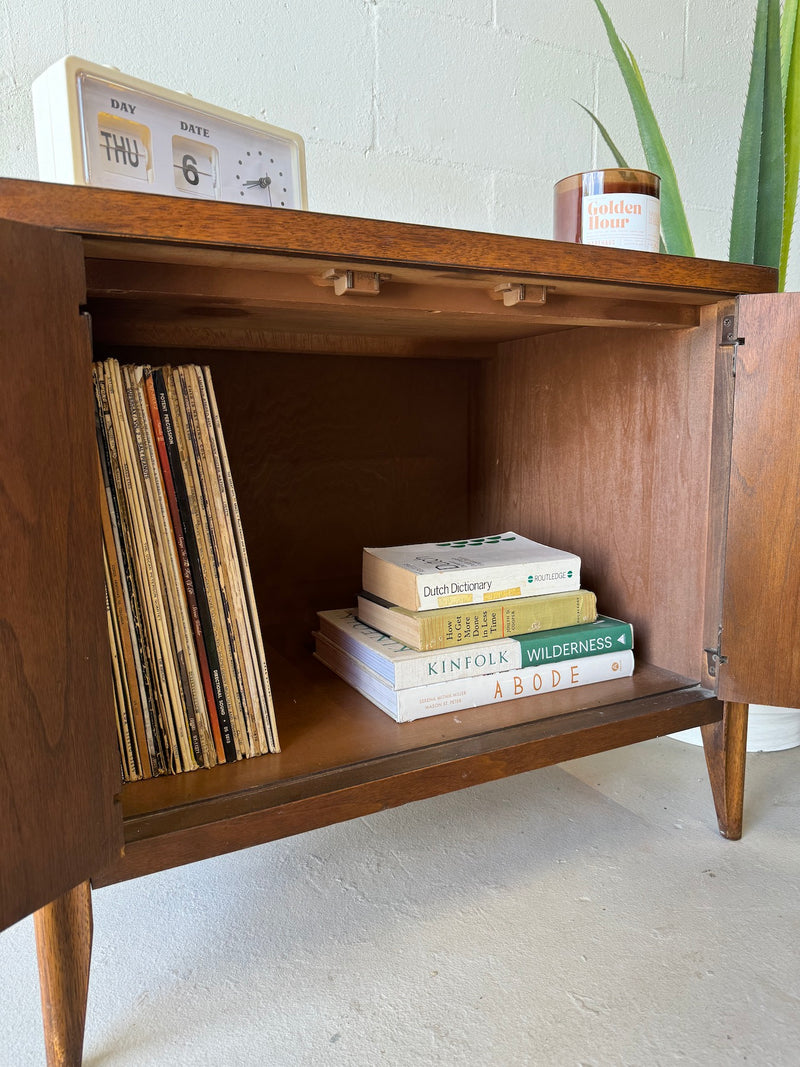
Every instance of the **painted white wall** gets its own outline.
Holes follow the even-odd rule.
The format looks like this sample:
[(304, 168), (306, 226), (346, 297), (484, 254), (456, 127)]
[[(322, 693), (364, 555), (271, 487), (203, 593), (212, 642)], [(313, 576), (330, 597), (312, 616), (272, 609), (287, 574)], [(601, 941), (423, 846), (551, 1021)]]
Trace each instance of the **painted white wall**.
[[(309, 201), (312, 210), (548, 238), (552, 231), (552, 186), (561, 176), (613, 162), (576, 100), (600, 115), (631, 164), (644, 164), (626, 92), (592, 0), (270, 0), (221, 0), (209, 6), (188, 0), (0, 0), (0, 175), (33, 179), (38, 177), (30, 89), (33, 79), (62, 55), (73, 54), (301, 133), (306, 141)], [(737, 147), (749, 70), (755, 0), (605, 0), (616, 27), (638, 59), (674, 160), (698, 255), (726, 259)], [(788, 287), (799, 289), (795, 255)]]

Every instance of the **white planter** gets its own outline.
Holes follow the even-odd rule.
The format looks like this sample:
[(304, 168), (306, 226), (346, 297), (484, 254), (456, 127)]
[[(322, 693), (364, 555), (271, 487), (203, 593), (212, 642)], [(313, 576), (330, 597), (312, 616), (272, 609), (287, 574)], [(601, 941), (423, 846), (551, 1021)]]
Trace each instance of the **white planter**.
[[(760, 752), (777, 751), (800, 746), (800, 709), (781, 708), (750, 704), (748, 723), (747, 752)], [(702, 745), (701, 729), (698, 727), (668, 736), (693, 744)]]

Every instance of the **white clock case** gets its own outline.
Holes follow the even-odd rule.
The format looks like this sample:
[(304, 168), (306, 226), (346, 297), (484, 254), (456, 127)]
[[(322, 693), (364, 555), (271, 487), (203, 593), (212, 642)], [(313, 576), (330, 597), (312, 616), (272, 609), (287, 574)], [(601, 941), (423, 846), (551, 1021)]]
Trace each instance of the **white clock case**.
[(299, 134), (198, 100), (187, 93), (176, 92), (123, 73), (113, 67), (92, 63), (75, 56), (65, 56), (45, 70), (32, 84), (32, 91), (39, 179), (63, 184), (88, 185), (83, 154), (83, 138), (76, 80), (81, 72), (90, 74), (125, 88), (150, 95), (228, 122), (242, 124), (293, 143), (296, 153), (296, 177), (300, 202), (303, 209), (307, 209), (306, 171), (304, 141)]

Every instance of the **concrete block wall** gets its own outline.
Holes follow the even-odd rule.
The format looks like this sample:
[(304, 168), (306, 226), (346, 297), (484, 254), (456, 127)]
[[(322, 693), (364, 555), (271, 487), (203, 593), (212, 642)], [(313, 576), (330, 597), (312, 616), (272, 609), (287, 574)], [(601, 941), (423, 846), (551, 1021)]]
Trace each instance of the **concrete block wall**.
[[(644, 165), (630, 104), (593, 0), (271, 0), (219, 0), (211, 6), (184, 0), (0, 0), (0, 176), (38, 177), (30, 87), (36, 76), (63, 55), (72, 54), (302, 133), (306, 142), (309, 202), (311, 210), (548, 238), (552, 233), (552, 186), (561, 176), (613, 162), (577, 100), (600, 116), (631, 165)], [(752, 46), (755, 0), (605, 0), (618, 31), (637, 57), (673, 158), (698, 255), (726, 259), (736, 159)], [(794, 255), (787, 287), (800, 288)]]
[[(612, 161), (576, 100), (593, 109), (607, 125), (632, 164), (644, 164), (630, 107), (593, 0), (275, 0), (268, 5), (250, 0), (221, 0), (213, 5), (161, 0), (0, 0), (0, 174), (18, 177), (37, 177), (30, 90), (31, 81), (54, 60), (71, 53), (300, 132), (306, 140), (310, 208), (317, 210), (543, 237), (552, 235), (552, 183), (568, 174)], [(636, 54), (671, 147), (699, 255), (726, 258), (736, 152), (751, 46), (755, 0), (606, 0), (618, 30)]]

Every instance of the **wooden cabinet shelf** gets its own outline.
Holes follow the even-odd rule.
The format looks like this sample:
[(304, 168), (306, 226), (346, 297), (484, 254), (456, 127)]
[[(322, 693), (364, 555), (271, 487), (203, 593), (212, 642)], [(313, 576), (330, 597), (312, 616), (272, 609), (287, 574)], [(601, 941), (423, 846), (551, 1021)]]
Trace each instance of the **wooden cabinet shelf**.
[[(368, 220), (0, 180), (3, 301), (0, 336), (4, 378), (2, 536), (5, 592), (0, 755), (11, 771), (0, 795), (0, 845), (7, 860), (0, 886), (0, 927), (38, 911), (48, 1044), (79, 1064), (88, 953), (75, 932), (90, 929), (89, 881), (96, 887), (537, 767), (701, 725), (721, 833), (736, 838), (741, 826), (747, 703), (800, 704), (800, 565), (792, 551), (800, 476), (795, 440), (800, 411), (796, 382), (800, 303), (775, 292), (776, 273), (763, 268)], [(267, 648), (282, 753), (215, 768), (120, 786), (104, 615), (91, 394), (91, 360), (114, 355), (123, 362), (208, 364), (212, 369)], [(362, 545), (420, 542), (506, 529), (575, 551), (601, 611), (634, 623), (636, 667), (633, 677), (405, 724), (395, 723), (313, 659), (311, 634), (319, 610), (351, 606), (359, 589)], [(49, 973), (72, 973), (75, 998), (56, 1001)]]
[(92, 881), (101, 885), (311, 829), (414, 799), (419, 799), (665, 733), (721, 719), (721, 706), (710, 692), (676, 675), (641, 663), (632, 678), (589, 686), (577, 691), (549, 694), (398, 725), (312, 658), (288, 662), (273, 654), (270, 661), (283, 752), (207, 770), (126, 784), (122, 792), (125, 839), (125, 856)]

